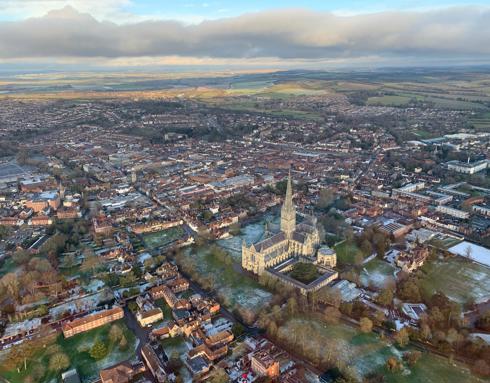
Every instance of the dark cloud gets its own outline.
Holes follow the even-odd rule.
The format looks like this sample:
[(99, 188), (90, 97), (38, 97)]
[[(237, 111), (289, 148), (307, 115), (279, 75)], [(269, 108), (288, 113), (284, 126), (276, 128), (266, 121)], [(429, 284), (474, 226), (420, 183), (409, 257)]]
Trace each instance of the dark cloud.
[(177, 56), (227, 58), (249, 58), (272, 57), (288, 59), (323, 59), (374, 55), (403, 57), (408, 56), (457, 58), (461, 57), (490, 58), (490, 8), (460, 7), (421, 12), (387, 12), (350, 16), (340, 16), (325, 12), (316, 12), (299, 9), (276, 10), (244, 15), (238, 17), (208, 21), (195, 25), (187, 25), (174, 21), (147, 21), (121, 25), (105, 21), (98, 21), (89, 15), (79, 13), (70, 7), (51, 12), (43, 17), (21, 21), (0, 23), (0, 59), (76, 57), (99, 57), (108, 58), (154, 56)]

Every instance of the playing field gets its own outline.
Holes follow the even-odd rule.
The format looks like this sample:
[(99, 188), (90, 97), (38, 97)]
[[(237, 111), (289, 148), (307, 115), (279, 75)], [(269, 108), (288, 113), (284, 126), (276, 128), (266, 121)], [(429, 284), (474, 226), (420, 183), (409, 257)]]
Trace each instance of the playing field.
[(357, 256), (363, 257), (362, 253), (355, 243), (350, 242), (346, 241), (343, 241), (334, 246), (334, 248), (337, 254), (337, 262), (341, 265), (350, 265), (354, 264)]
[[(53, 371), (48, 368), (50, 359), (52, 354), (60, 352), (68, 356), (70, 363), (70, 368), (76, 368), (83, 382), (91, 382), (97, 375), (100, 370), (111, 366), (120, 362), (134, 358), (137, 341), (134, 335), (126, 326), (122, 319), (111, 324), (108, 324), (90, 331), (65, 339), (61, 334), (57, 337), (56, 342), (44, 348), (40, 348), (33, 358), (27, 361), (27, 370), (21, 369), (20, 373), (15, 370), (5, 371), (0, 370), (0, 375), (6, 378), (12, 383), (23, 383), (28, 376), (32, 376), (33, 372), (42, 365), (45, 371), (43, 377), (35, 381), (38, 383), (57, 382), (61, 373)], [(124, 349), (120, 349), (118, 345), (111, 342), (108, 338), (108, 334), (110, 329), (113, 324), (119, 325), (127, 341), (127, 345)], [(108, 350), (107, 356), (98, 361), (92, 358), (89, 353), (92, 346), (98, 340), (102, 341), (106, 346)]]
[(361, 333), (355, 328), (344, 324), (328, 325), (318, 319), (307, 317), (296, 317), (288, 321), (285, 325), (280, 327), (279, 333), (282, 338), (295, 337), (299, 340), (299, 348), (308, 350), (313, 354), (318, 350), (320, 356), (328, 356), (334, 359), (338, 359), (346, 365), (356, 375), (361, 378), (372, 372), (382, 372), (389, 383), (416, 383), (420, 382), (429, 383), (475, 383), (484, 381), (472, 376), (464, 367), (451, 365), (447, 360), (426, 353), (414, 367), (408, 367), (404, 362), (402, 371), (394, 373), (389, 372), (385, 366), (387, 359), (392, 356), (401, 359), (404, 352), (410, 351), (410, 348), (404, 349), (399, 349), (388, 340), (384, 340), (374, 333), (365, 334)]
[(361, 269), (360, 278), (362, 285), (366, 287), (371, 286), (378, 288), (382, 288), (386, 286), (390, 282), (394, 281), (395, 275), (395, 268), (388, 263), (382, 260), (376, 258), (368, 263)]
[(476, 302), (486, 301), (490, 295), (490, 268), (468, 261), (461, 257), (453, 257), (428, 263), (423, 266), (424, 277), (422, 283), (422, 288), (431, 294), (441, 290), (450, 298), (456, 301), (463, 303), (472, 297)]
[(143, 235), (143, 241), (146, 246), (150, 248), (155, 248), (165, 246), (180, 238), (184, 235), (184, 231), (182, 227), (179, 226), (160, 231)]
[(271, 300), (272, 295), (265, 290), (254, 280), (245, 274), (241, 272), (241, 263), (235, 263), (231, 265), (227, 265), (216, 259), (210, 254), (209, 249), (189, 249), (184, 252), (185, 257), (194, 265), (200, 276), (211, 282), (213, 286), (213, 290), (218, 293), (219, 297), (226, 307), (233, 309), (239, 305), (256, 312)]

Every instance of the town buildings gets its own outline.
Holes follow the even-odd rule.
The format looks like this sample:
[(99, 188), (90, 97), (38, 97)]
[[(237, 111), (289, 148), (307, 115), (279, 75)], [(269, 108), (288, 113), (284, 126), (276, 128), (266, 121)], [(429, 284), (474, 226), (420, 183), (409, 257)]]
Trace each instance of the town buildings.
[(75, 335), (104, 325), (123, 318), (125, 313), (121, 307), (115, 307), (111, 309), (106, 310), (77, 319), (64, 324), (62, 328), (63, 333), (66, 339)]

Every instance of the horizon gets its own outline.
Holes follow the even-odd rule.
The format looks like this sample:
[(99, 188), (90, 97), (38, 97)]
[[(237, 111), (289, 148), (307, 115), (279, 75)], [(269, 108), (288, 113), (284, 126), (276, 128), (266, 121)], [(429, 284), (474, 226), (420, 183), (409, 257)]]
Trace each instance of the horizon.
[(8, 0), (0, 3), (0, 71), (5, 72), (17, 68), (33, 71), (40, 70), (76, 71), (173, 70), (179, 71), (200, 70), (210, 71), (225, 67), (234, 70), (274, 69), (281, 70), (298, 69), (315, 70), (344, 68), (427, 67), (476, 66), (490, 64), (490, 48), (486, 43), (490, 38), (490, 29), (486, 22), (490, 17), (490, 7), (486, 1), (431, 1), (429, 5), (420, 1), (397, 1), (388, 3), (376, 1), (361, 2), (354, 0), (345, 2), (297, 1), (237, 2), (222, 1), (169, 3), (149, 0), (110, 0), (101, 2), (72, 0), (37, 0), (16, 1)]

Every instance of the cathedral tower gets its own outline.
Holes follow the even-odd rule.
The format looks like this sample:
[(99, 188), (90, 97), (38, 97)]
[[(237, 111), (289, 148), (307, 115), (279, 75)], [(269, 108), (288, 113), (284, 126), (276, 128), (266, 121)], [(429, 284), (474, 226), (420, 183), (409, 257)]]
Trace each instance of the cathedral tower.
[(287, 239), (291, 239), (296, 227), (296, 212), (295, 207), (293, 203), (292, 196), (292, 189), (291, 172), (289, 171), (287, 186), (286, 196), (283, 205), (281, 209), (281, 224), (280, 222), (281, 229), (286, 235)]

